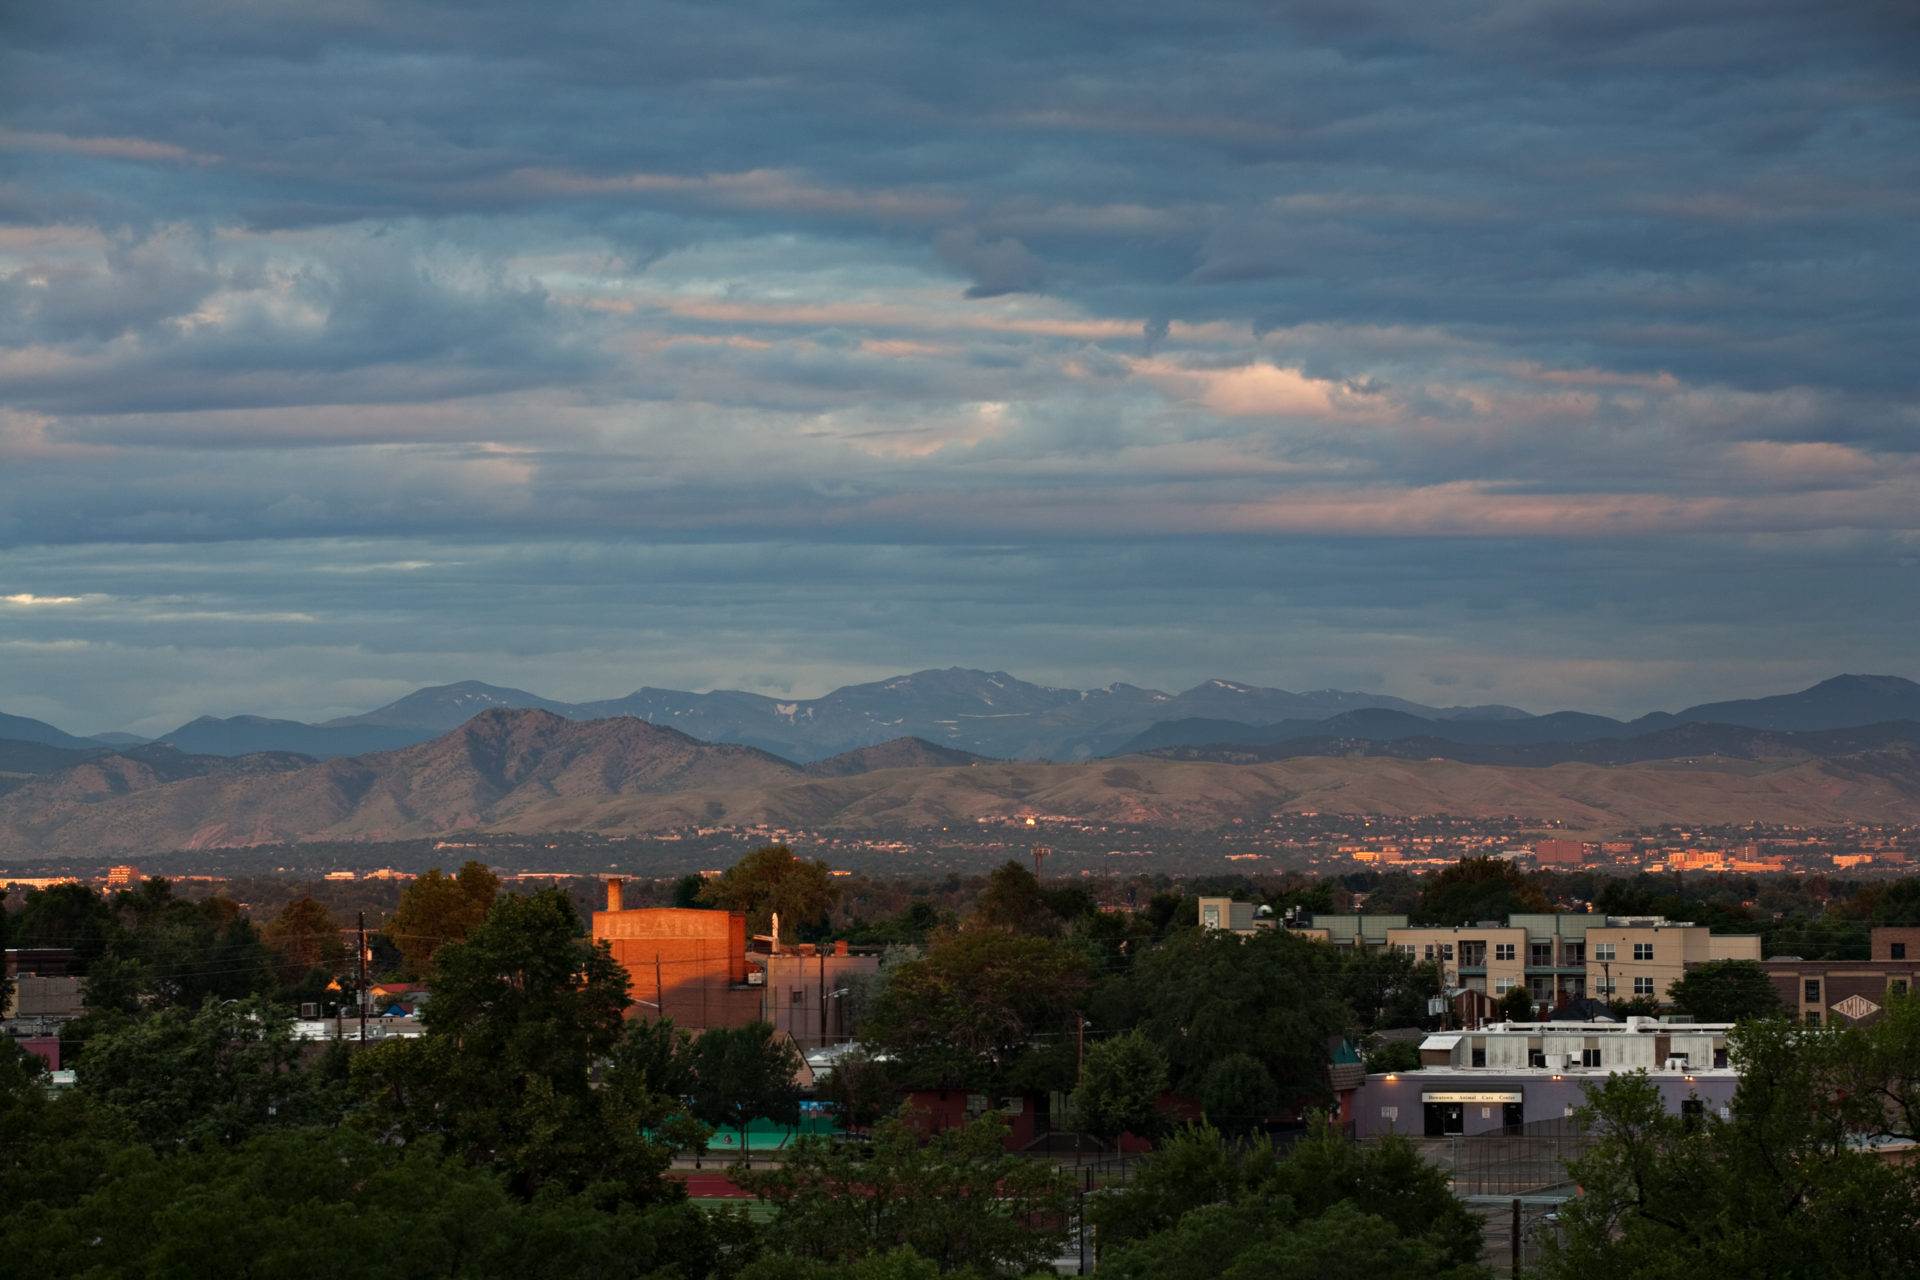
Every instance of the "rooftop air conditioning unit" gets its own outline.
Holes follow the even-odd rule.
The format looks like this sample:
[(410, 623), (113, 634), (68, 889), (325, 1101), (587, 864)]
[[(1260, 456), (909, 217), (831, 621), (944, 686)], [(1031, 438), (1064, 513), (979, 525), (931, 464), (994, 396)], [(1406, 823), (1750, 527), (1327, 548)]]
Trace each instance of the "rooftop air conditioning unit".
[(300, 1018), (309, 1020), (316, 1019), (320, 1016), (318, 1003), (307, 1002), (299, 1005), (299, 1014)]
[(1547, 1053), (1545, 1059), (1547, 1069), (1555, 1071), (1563, 1071), (1567, 1068), (1569, 1061), (1569, 1055), (1565, 1053)]

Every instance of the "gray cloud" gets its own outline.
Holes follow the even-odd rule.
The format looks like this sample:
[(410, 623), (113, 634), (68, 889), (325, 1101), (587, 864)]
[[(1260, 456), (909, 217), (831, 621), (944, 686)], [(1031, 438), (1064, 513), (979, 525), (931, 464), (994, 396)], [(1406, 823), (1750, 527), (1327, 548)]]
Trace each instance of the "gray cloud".
[[(1204, 675), (1333, 684), (1380, 674), (1419, 697), (1428, 672), (1525, 702), (1557, 681), (1610, 708), (1705, 681), (1700, 697), (1845, 664), (1897, 664), (1920, 508), (1920, 24), (1896, 7), (1775, 1), (1142, 5), (44, 5), (11, 15), (0, 56), (0, 593), (92, 594), (122, 603), (0, 617), (0, 643), (54, 646), (0, 676), (0, 705), (76, 690), (87, 662), (151, 677), (176, 662), (183, 691), (252, 647), (266, 656), (225, 710), (351, 709), (373, 686), (482, 673), (562, 695), (605, 693), (637, 660), (587, 615), (621, 586), (632, 547), (678, 548), (647, 562), (707, 604), (624, 617), (667, 671), (634, 682), (799, 683), (958, 659), (1069, 683)], [(524, 628), (491, 604), (512, 581), (501, 540), (577, 549), (576, 626)], [(301, 565), (351, 542), (350, 560), (398, 563), (469, 545), (507, 578), (333, 576)], [(724, 595), (778, 598), (819, 638), (774, 644), (737, 625)], [(549, 654), (612, 685), (567, 690), (534, 678)], [(173, 587), (112, 580), (151, 553), (176, 566)], [(275, 683), (273, 654), (323, 654), (298, 690)], [(438, 664), (397, 638), (412, 628), (459, 633)], [(889, 591), (937, 621), (917, 630), (869, 598)], [(1827, 602), (1783, 621), (1778, 588)], [(1448, 622), (1417, 644), (1403, 636), (1455, 601)], [(232, 547), (271, 567), (236, 579)]]

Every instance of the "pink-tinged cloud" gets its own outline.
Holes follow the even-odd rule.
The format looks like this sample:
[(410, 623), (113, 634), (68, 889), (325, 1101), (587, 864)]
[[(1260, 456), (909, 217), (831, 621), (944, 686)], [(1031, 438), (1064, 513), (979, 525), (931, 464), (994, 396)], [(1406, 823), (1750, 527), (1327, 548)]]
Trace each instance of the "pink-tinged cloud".
[(1881, 472), (1877, 463), (1866, 454), (1848, 445), (1823, 441), (1801, 442), (1743, 441), (1730, 446), (1727, 453), (1738, 467), (1762, 479), (1789, 484), (1847, 485), (1863, 483)]
[(135, 137), (75, 137), (55, 132), (21, 132), (0, 127), (0, 150), (61, 152), (111, 158), (146, 161), (189, 162), (199, 164), (217, 163), (218, 157), (191, 152), (179, 146)]
[(697, 176), (643, 172), (609, 176), (595, 176), (562, 169), (523, 168), (510, 172), (493, 185), (504, 193), (535, 197), (585, 197), (629, 194), (642, 196), (675, 195), (718, 206), (791, 213), (876, 217), (888, 220), (921, 221), (954, 217), (965, 208), (960, 199), (931, 193), (859, 190), (816, 185), (785, 171), (769, 169)]
[(1163, 359), (1142, 359), (1130, 361), (1132, 373), (1175, 399), (1195, 404), (1225, 417), (1329, 416), (1346, 412), (1354, 399), (1333, 383), (1308, 377), (1298, 370), (1260, 363), (1217, 369), (1194, 369)]

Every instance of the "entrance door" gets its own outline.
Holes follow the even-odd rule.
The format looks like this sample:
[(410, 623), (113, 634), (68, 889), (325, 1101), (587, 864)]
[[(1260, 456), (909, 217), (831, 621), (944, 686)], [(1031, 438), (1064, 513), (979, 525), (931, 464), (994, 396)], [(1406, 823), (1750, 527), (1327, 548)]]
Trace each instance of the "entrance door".
[(1510, 1133), (1519, 1133), (1524, 1123), (1524, 1104), (1517, 1102), (1503, 1103), (1503, 1128)]
[(1439, 1137), (1464, 1134), (1464, 1104), (1439, 1102), (1424, 1103), (1425, 1137)]

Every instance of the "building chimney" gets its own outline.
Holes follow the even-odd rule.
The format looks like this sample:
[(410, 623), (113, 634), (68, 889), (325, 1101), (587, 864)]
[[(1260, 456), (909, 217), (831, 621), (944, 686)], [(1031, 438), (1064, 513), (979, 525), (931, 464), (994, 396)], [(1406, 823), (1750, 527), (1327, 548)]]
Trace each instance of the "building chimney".
[(611, 912), (618, 912), (623, 910), (623, 879), (619, 877), (609, 877), (606, 883), (607, 901), (607, 910)]

